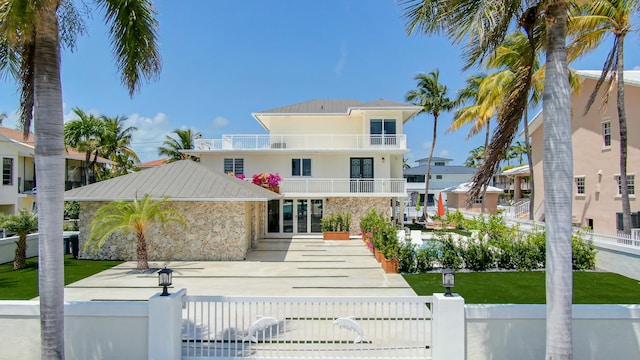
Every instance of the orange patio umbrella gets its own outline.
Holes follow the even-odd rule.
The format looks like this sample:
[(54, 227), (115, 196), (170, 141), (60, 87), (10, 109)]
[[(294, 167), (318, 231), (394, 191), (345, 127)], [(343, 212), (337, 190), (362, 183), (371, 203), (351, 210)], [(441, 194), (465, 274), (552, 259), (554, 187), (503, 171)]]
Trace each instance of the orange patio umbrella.
[(442, 193), (440, 193), (439, 196), (438, 203), (437, 214), (440, 218), (441, 217), (445, 215), (445, 211), (443, 202), (442, 197)]

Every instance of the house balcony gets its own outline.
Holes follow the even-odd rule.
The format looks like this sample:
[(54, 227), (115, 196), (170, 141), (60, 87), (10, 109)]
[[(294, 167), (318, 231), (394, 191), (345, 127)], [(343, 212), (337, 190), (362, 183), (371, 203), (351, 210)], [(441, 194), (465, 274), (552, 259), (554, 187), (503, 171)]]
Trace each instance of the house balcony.
[(406, 197), (406, 180), (401, 178), (387, 179), (368, 179), (328, 178), (311, 178), (299, 179), (285, 178), (280, 184), (280, 193), (287, 197), (328, 196), (363, 197)]
[(322, 150), (327, 151), (379, 151), (379, 150), (404, 152), (407, 148), (406, 135), (402, 134), (394, 135), (340, 135), (334, 134), (312, 135), (223, 135), (221, 139), (194, 139), (194, 152), (225, 151), (314, 151)]

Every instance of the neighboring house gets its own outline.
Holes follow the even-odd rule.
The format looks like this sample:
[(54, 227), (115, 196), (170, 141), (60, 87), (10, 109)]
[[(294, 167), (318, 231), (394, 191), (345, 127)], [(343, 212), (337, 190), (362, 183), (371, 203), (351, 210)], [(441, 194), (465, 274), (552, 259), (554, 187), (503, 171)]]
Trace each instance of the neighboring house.
[(143, 170), (144, 169), (152, 168), (163, 165), (167, 163), (168, 158), (160, 158), (162, 159), (158, 159), (142, 163), (136, 165), (139, 169)]
[(199, 156), (201, 164), (207, 168), (237, 175), (245, 175), (249, 180), (256, 173), (278, 173), (282, 178), (279, 188), (281, 198), (270, 200), (267, 205), (266, 222), (266, 232), (268, 236), (290, 236), (296, 234), (321, 233), (321, 219), (326, 215), (338, 212), (349, 212), (352, 217), (351, 234), (359, 233), (359, 219), (373, 208), (386, 215), (399, 219), (406, 195), (406, 182), (402, 174), (403, 155), (408, 152), (406, 136), (403, 132), (403, 125), (420, 111), (420, 107), (403, 103), (384, 100), (365, 102), (350, 100), (313, 100), (251, 114), (269, 134), (223, 135), (220, 140), (195, 139), (195, 149), (183, 152)]
[[(590, 111), (583, 116), (586, 103), (600, 75), (600, 71), (578, 71), (583, 78), (582, 91), (572, 94), (572, 130), (574, 182), (572, 190), (573, 196), (573, 224), (583, 226), (589, 226), (597, 232), (612, 233), (621, 227), (621, 213), (622, 209), (620, 193), (619, 178), (620, 165), (619, 126), (616, 102), (615, 85), (609, 97), (609, 105), (604, 109), (600, 110), (603, 92), (608, 88), (605, 84)], [(627, 172), (628, 187), (633, 218), (637, 219), (640, 206), (637, 199), (640, 164), (640, 101), (640, 71), (625, 71), (625, 107), (626, 111), (628, 147)], [(544, 125), (543, 114), (539, 113), (532, 121), (529, 127), (532, 140), (532, 155), (536, 188), (534, 220), (544, 220), (543, 143), (543, 131)]]
[(531, 193), (530, 180), (530, 173), (528, 165), (521, 165), (516, 167), (511, 168), (493, 176), (492, 183), (493, 186), (504, 189), (504, 192), (509, 195), (505, 197), (504, 196), (499, 199), (499, 203), (502, 199), (509, 200), (510, 204), (515, 204), (524, 199), (528, 199), (528, 195)]
[[(427, 203), (430, 207), (434, 205), (434, 201), (445, 188), (455, 187), (470, 180), (476, 170), (470, 167), (453, 165), (449, 165), (452, 159), (437, 157), (432, 157), (429, 186), (429, 191)], [(408, 203), (409, 207), (415, 207), (418, 202), (418, 196), (420, 196), (420, 205), (424, 206), (425, 179), (426, 175), (426, 164), (429, 158), (417, 159), (418, 166), (410, 168), (404, 169), (403, 176), (407, 181)]]
[[(34, 156), (34, 135), (30, 134), (25, 141), (21, 130), (0, 127), (0, 156), (2, 160), (2, 183), (0, 187), (0, 213), (16, 214), (22, 209), (35, 210), (36, 198), (36, 180)], [(65, 170), (65, 188), (69, 189), (84, 185), (84, 178), (81, 173), (85, 163), (85, 154), (70, 150), (66, 152)], [(98, 158), (98, 162), (104, 164), (113, 164), (108, 159)]]
[[(467, 194), (470, 191), (472, 183), (468, 182), (452, 187), (441, 190), (447, 195), (447, 207), (452, 208), (481, 213), (482, 211), (482, 196), (480, 196), (474, 200), (470, 207), (467, 207), (466, 201), (468, 197)], [(491, 186), (487, 186), (486, 192), (485, 213), (496, 213), (498, 210), (498, 199), (500, 195), (504, 193), (503, 189)]]
[[(266, 203), (280, 197), (280, 195), (253, 184), (205, 167), (190, 160), (182, 160), (110, 179), (65, 192), (65, 200), (80, 201), (79, 236), (81, 249), (90, 232), (89, 225), (97, 210), (111, 201), (132, 200), (150, 194), (155, 200), (170, 196), (170, 205), (183, 216), (187, 224), (186, 228), (174, 225), (168, 226), (166, 231), (157, 225), (146, 233), (149, 260), (202, 260), (243, 260), (254, 243), (265, 235)], [(113, 234), (97, 252), (87, 251), (80, 254), (81, 258), (136, 260), (136, 243), (135, 234)]]

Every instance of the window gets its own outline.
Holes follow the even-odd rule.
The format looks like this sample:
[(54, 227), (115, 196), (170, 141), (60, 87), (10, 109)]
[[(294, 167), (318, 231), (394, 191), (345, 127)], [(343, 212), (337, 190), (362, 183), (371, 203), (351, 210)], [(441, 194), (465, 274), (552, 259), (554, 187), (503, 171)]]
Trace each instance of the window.
[[(635, 187), (634, 185), (635, 175), (628, 175), (626, 176), (627, 180), (627, 184), (628, 194), (631, 195), (635, 195)], [(621, 176), (616, 174), (615, 178), (617, 183), (618, 189), (618, 196), (622, 195), (621, 194)]]
[(292, 176), (311, 176), (311, 159), (292, 159)]
[(388, 145), (396, 145), (396, 119), (370, 119), (370, 134), (371, 138), (370, 143), (373, 145), (379, 145), (383, 144)]
[(447, 166), (444, 164), (446, 163), (441, 161), (437, 161), (432, 165), (437, 166)]
[(585, 177), (583, 176), (576, 176), (574, 180), (575, 180), (576, 188), (576, 195), (584, 195), (585, 193)]
[(12, 185), (13, 183), (13, 158), (3, 158), (2, 179), (2, 184), (5, 185)]
[(603, 123), (602, 121), (602, 126), (603, 146), (606, 147), (610, 147), (611, 145), (611, 125), (610, 121), (604, 121)]
[(436, 179), (439, 180), (443, 179), (442, 178), (442, 175), (436, 175)]
[(239, 175), (244, 174), (244, 163), (243, 158), (225, 158), (224, 161), (224, 173), (229, 174), (227, 173), (232, 173), (235, 175)]
[(474, 204), (482, 204), (483, 202), (483, 197), (481, 196), (478, 197), (474, 199)]

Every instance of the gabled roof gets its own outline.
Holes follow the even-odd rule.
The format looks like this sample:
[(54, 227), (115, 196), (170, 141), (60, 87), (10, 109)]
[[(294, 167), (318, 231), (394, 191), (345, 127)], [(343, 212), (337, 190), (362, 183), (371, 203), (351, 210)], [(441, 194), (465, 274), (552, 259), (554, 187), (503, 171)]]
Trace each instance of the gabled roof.
[(530, 173), (529, 169), (529, 165), (523, 165), (516, 167), (503, 171), (500, 175), (510, 176), (517, 175), (529, 175)]
[[(24, 139), (22, 130), (13, 129), (4, 127), (0, 127), (0, 135), (1, 135), (8, 139), (18, 148), (19, 152), (22, 156), (33, 157), (35, 152), (34, 145), (35, 147), (35, 138), (33, 133), (29, 133), (27, 139)], [(65, 153), (65, 158), (83, 161), (85, 160), (85, 154), (68, 148)], [(113, 162), (107, 159), (98, 156), (97, 162), (102, 163), (113, 164)]]
[[(447, 188), (442, 190), (441, 192), (450, 193), (465, 193), (470, 191), (472, 184), (471, 182), (467, 182), (461, 184), (457, 186)], [(491, 186), (487, 186), (487, 193), (502, 193), (503, 189)]]
[(217, 171), (209, 169), (191, 160), (182, 160), (161, 166), (129, 174), (70, 190), (65, 192), (65, 200), (92, 201), (132, 200), (150, 194), (153, 198), (158, 199), (168, 196), (174, 201), (266, 201), (280, 197), (280, 195), (251, 183)]
[(261, 123), (265, 129), (269, 130), (269, 124), (268, 117), (273, 116), (340, 116), (348, 115), (355, 111), (362, 110), (398, 110), (403, 112), (403, 122), (405, 122), (419, 112), (422, 108), (418, 106), (411, 104), (382, 99), (369, 102), (365, 102), (348, 99), (338, 99), (336, 100), (318, 99), (275, 108), (253, 113), (252, 116)]

